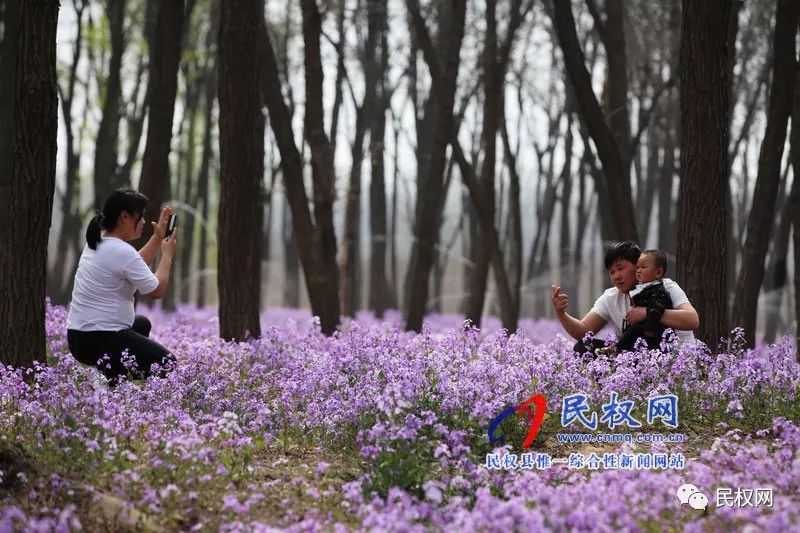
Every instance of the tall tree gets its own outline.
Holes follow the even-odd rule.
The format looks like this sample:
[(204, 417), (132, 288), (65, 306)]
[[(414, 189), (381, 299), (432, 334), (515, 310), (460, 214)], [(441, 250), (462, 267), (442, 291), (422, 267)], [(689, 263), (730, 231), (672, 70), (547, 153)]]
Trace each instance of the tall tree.
[(292, 227), (313, 313), (320, 318), (322, 332), (332, 335), (339, 322), (339, 274), (336, 259), (336, 241), (332, 223), (333, 183), (332, 156), (325, 132), (322, 116), (322, 71), (319, 46), (319, 35), (321, 31), (321, 17), (314, 2), (304, 0), (304, 34), (306, 45), (306, 133), (312, 152), (312, 176), (314, 183), (314, 222), (312, 220), (305, 188), (302, 158), (295, 142), (291, 125), (291, 114), (283, 96), (276, 56), (262, 15), (258, 36), (258, 55), (263, 75), (261, 93), (270, 115), (270, 122), (281, 156), (281, 171), (291, 213)]
[(252, 52), (257, 48), (260, 22), (263, 18), (263, 3), (258, 0), (221, 0), (218, 67), (221, 187), (218, 234), (219, 264), (218, 273), (220, 334), (222, 338), (242, 340), (248, 336), (260, 337), (261, 237), (263, 218), (262, 199), (265, 120), (261, 103), (258, 56)]
[(70, 252), (79, 253), (82, 235), (80, 235), (80, 200), (81, 188), (78, 174), (81, 160), (81, 151), (73, 122), (72, 111), (76, 98), (76, 89), (79, 65), (83, 51), (83, 16), (88, 4), (87, 0), (75, 0), (73, 4), (76, 20), (76, 37), (66, 83), (58, 85), (62, 114), (64, 122), (66, 160), (64, 193), (61, 199), (62, 207), (62, 218), (54, 258), (48, 279), (48, 294), (54, 303), (62, 305), (66, 304), (71, 294), (74, 276), (67, 276)]
[(48, 235), (51, 221), (56, 169), (57, 131), (56, 33), (59, 4), (55, 2), (7, 2), (3, 6), (2, 32), (0, 49), (0, 123), (6, 126), (0, 128), (0, 207), (7, 220), (0, 227), (0, 320), (0, 363), (28, 367), (35, 361), (43, 361), (46, 355), (45, 334), (45, 306)]
[[(139, 190), (149, 198), (152, 215), (157, 216), (162, 204), (170, 195), (170, 177), (169, 156), (171, 145), (174, 109), (177, 90), (177, 81), (181, 49), (181, 40), (184, 17), (184, 2), (176, 0), (157, 0), (156, 24), (150, 50), (148, 93), (149, 100), (147, 133)], [(152, 225), (146, 224), (138, 246), (144, 245), (152, 234)]]
[(366, 68), (374, 70), (376, 74), (373, 78), (373, 104), (369, 109), (365, 109), (365, 118), (369, 128), (369, 147), (371, 171), (370, 176), (370, 197), (369, 210), (371, 246), (368, 305), (380, 319), (388, 307), (395, 305), (393, 293), (390, 289), (386, 275), (387, 235), (387, 216), (384, 156), (385, 148), (386, 113), (390, 105), (390, 97), (386, 80), (388, 68), (388, 21), (387, 0), (368, 0), (368, 41), (375, 43), (375, 47), (366, 50)]
[[(800, 80), (795, 80), (792, 113), (792, 127), (790, 137), (790, 157), (794, 178), (791, 195), (787, 203), (787, 209), (791, 209), (791, 219), (793, 239), (794, 278), (793, 282), (796, 295), (800, 294), (800, 186), (798, 186), (798, 176), (800, 176), (800, 127), (795, 127), (800, 124)], [(800, 298), (795, 297), (795, 317), (796, 329), (795, 334), (796, 346), (800, 347)], [(800, 348), (797, 347), (796, 358), (800, 363)]]
[(339, 272), (336, 258), (337, 250), (335, 231), (333, 221), (333, 204), (335, 197), (335, 177), (332, 151), (330, 142), (324, 128), (323, 85), (323, 72), (320, 45), (320, 40), (322, 33), (322, 17), (315, 0), (301, 0), (301, 6), (303, 25), (305, 80), (305, 95), (306, 99), (304, 125), (305, 136), (311, 153), (312, 178), (315, 203), (315, 222), (318, 227), (320, 260), (327, 278), (325, 284), (313, 289), (322, 291), (321, 298), (325, 313), (320, 317), (323, 331), (331, 332), (338, 326), (340, 309), (339, 304)]
[(439, 237), (438, 218), (443, 205), (444, 179), (447, 146), (452, 140), (454, 128), (453, 110), (464, 28), (466, 5), (466, 0), (446, 0), (438, 3), (439, 14), (438, 47), (434, 45), (421, 14), (418, 0), (406, 0), (412, 16), (415, 33), (420, 40), (423, 54), (431, 75), (431, 94), (427, 111), (432, 113), (431, 127), (432, 137), (430, 152), (418, 177), (418, 205), (415, 223), (416, 239), (413, 243), (409, 269), (410, 278), (406, 293), (406, 326), (408, 330), (420, 331), (427, 304), (429, 278)]
[(680, 184), (677, 261), (679, 279), (701, 318), (697, 336), (715, 350), (719, 339), (727, 333), (726, 250), (725, 234), (728, 215), (727, 198), (728, 194), (727, 153), (729, 141), (728, 115), (730, 102), (728, 58), (733, 51), (727, 38), (732, 15), (732, 0), (710, 3), (703, 0), (683, 0), (680, 61), (681, 67), (681, 165), (682, 177)]
[(95, 207), (99, 209), (110, 192), (121, 185), (117, 171), (118, 136), (122, 90), (121, 79), (122, 60), (125, 48), (125, 38), (124, 25), (126, 0), (106, 2), (105, 13), (107, 18), (110, 35), (111, 51), (108, 74), (105, 90), (102, 119), (98, 130), (95, 150), (94, 167), (94, 199)]
[(796, 41), (800, 3), (792, 0), (779, 0), (775, 17), (775, 29), (773, 41), (773, 72), (767, 114), (767, 124), (759, 158), (758, 171), (747, 227), (742, 266), (738, 276), (731, 323), (744, 328), (748, 346), (753, 347), (755, 343), (755, 333), (758, 299), (764, 275), (764, 264), (773, 224), (773, 218), (763, 214), (775, 212), (776, 198), (779, 186), (781, 166), (786, 138), (788, 120), (791, 113), (797, 61), (796, 56)]
[[(480, 183), (487, 196), (486, 206), (493, 220), (494, 215), (496, 148), (496, 142), (499, 119), (501, 89), (505, 65), (498, 66), (496, 0), (486, 0), (486, 30), (481, 61), (482, 67), (483, 95), (483, 130), (482, 134), (483, 158), (480, 174)], [(471, 278), (472, 289), (469, 296), (465, 316), (469, 320), (480, 328), (486, 293), (490, 253), (486, 238), (479, 238), (474, 242), (472, 260), (474, 267)]]
[[(622, 115), (626, 118), (613, 120), (614, 128), (610, 128), (602, 109), (593, 90), (591, 77), (586, 67), (585, 58), (578, 39), (575, 22), (570, 1), (553, 1), (553, 18), (567, 75), (575, 90), (577, 106), (597, 151), (610, 200), (607, 208), (612, 214), (615, 238), (638, 240), (629, 176), (630, 154), (628, 147), (631, 138), (624, 132), (629, 131), (627, 112)], [(616, 79), (609, 82), (608, 101), (611, 105), (626, 101), (627, 95), (621, 93), (626, 90), (624, 58), (616, 57), (609, 64), (609, 76)], [(621, 3), (617, 0), (609, 0), (609, 22), (613, 22), (611, 28), (603, 26), (608, 34), (621, 32), (622, 22)], [(620, 46), (624, 52), (624, 39), (621, 35), (605, 38), (607, 55), (619, 54)], [(615, 139), (615, 132), (617, 137), (626, 139), (621, 150)], [(610, 114), (618, 114), (619, 110), (614, 108)]]

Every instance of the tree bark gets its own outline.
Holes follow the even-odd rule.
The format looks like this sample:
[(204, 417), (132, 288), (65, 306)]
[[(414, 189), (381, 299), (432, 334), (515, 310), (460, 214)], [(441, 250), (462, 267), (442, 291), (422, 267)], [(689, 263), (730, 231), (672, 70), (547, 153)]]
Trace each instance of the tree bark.
[(758, 299), (764, 275), (764, 264), (774, 219), (764, 214), (775, 212), (776, 195), (779, 187), (781, 166), (786, 138), (788, 120), (791, 113), (797, 63), (795, 45), (800, 13), (800, 2), (789, 0), (779, 0), (775, 18), (773, 74), (768, 107), (767, 125), (761, 148), (758, 171), (748, 223), (741, 270), (738, 277), (733, 308), (732, 323), (744, 328), (748, 347), (754, 347)]
[(406, 292), (406, 329), (420, 332), (428, 298), (428, 283), (439, 233), (436, 223), (443, 200), (443, 180), (446, 161), (446, 150), (452, 139), (454, 121), (453, 110), (457, 78), (460, 62), (459, 58), (464, 30), (466, 0), (447, 0), (440, 4), (439, 30), (441, 57), (437, 54), (421, 16), (417, 0), (407, 0), (412, 14), (416, 35), (420, 38), (425, 59), (431, 73), (431, 101), (435, 101), (438, 111), (434, 115), (431, 129), (433, 136), (430, 154), (419, 180), (419, 187), (424, 187), (416, 220), (417, 239), (412, 246), (410, 266), (411, 275), (409, 286)]
[(34, 361), (44, 361), (47, 353), (45, 330), (45, 312), (48, 234), (51, 222), (56, 168), (58, 100), (56, 70), (56, 33), (59, 4), (55, 2), (12, 2), (5, 3), (3, 16), (5, 21), (0, 49), (0, 73), (4, 82), (0, 86), (0, 123), (7, 126), (0, 128), (0, 208), (7, 220), (0, 228), (0, 317), (0, 364), (30, 367)]
[(680, 61), (681, 67), (681, 178), (678, 222), (677, 277), (700, 316), (700, 326), (695, 335), (715, 351), (720, 338), (727, 334), (727, 302), (725, 265), (726, 251), (725, 230), (729, 214), (726, 201), (729, 188), (727, 172), (729, 93), (728, 54), (732, 53), (727, 38), (732, 10), (731, 0), (709, 3), (702, 0), (683, 0)]
[[(151, 200), (149, 206), (151, 213), (149, 219), (157, 219), (162, 205), (170, 196), (170, 174), (169, 159), (175, 102), (177, 91), (177, 77), (180, 59), (181, 45), (181, 37), (184, 15), (184, 3), (171, 0), (161, 0), (158, 5), (157, 20), (151, 49), (148, 89), (149, 100), (147, 133), (139, 190)], [(144, 226), (141, 239), (137, 243), (137, 247), (143, 246), (152, 234), (152, 227), (149, 223)]]
[(219, 44), (219, 78), (221, 191), (220, 196), (218, 240), (219, 266), (218, 270), (220, 334), (223, 339), (243, 340), (249, 336), (259, 338), (261, 333), (259, 320), (261, 277), (261, 235), (263, 220), (262, 197), (264, 146), (264, 119), (259, 88), (259, 61), (253, 52), (257, 45), (259, 21), (263, 19), (263, 3), (257, 0), (222, 0), (221, 5)]

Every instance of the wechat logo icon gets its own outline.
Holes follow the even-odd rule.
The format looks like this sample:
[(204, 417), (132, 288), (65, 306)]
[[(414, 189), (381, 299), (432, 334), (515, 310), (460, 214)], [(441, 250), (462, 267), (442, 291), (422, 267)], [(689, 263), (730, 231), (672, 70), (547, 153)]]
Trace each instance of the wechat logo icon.
[(708, 503), (708, 499), (706, 495), (699, 491), (699, 490), (694, 484), (684, 484), (678, 489), (676, 494), (679, 500), (681, 505), (688, 503), (694, 510), (705, 510)]

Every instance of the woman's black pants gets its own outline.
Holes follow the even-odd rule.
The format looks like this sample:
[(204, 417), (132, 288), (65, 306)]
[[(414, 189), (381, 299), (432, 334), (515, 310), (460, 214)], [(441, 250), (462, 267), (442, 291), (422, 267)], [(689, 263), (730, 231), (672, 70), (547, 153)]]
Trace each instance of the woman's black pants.
[[(68, 343), (70, 351), (80, 363), (97, 367), (112, 384), (116, 384), (119, 378), (129, 373), (135, 378), (145, 379), (152, 374), (150, 365), (157, 363), (163, 367), (169, 363), (175, 363), (175, 358), (164, 346), (148, 338), (151, 328), (150, 320), (140, 315), (136, 315), (132, 328), (119, 331), (88, 331), (68, 330)], [(125, 367), (122, 360), (124, 350), (135, 360), (136, 369), (132, 370)], [(159, 373), (163, 377), (165, 370)]]

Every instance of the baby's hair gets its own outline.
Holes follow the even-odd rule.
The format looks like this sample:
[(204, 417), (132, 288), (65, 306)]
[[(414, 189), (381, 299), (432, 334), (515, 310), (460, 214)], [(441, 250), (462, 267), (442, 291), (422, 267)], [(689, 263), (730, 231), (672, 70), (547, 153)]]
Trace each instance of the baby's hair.
[(654, 257), (655, 263), (656, 268), (663, 268), (663, 276), (667, 271), (667, 259), (665, 254), (661, 250), (655, 249), (650, 249), (642, 252), (641, 255), (651, 255)]

